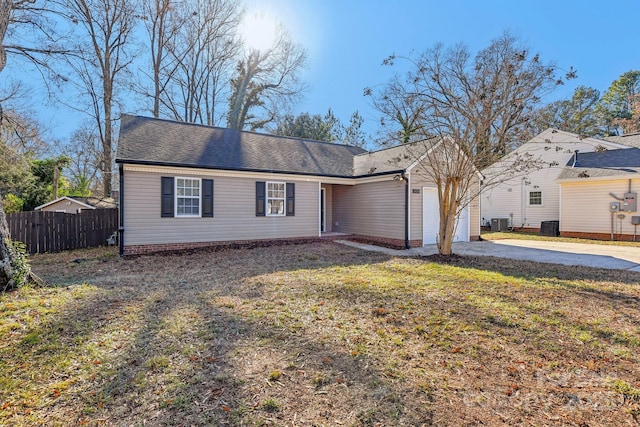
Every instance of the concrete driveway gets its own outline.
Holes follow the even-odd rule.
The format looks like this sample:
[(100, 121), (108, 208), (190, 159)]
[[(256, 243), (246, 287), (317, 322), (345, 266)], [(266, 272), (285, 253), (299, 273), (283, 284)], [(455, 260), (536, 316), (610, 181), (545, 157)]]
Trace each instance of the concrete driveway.
[[(492, 256), (510, 259), (526, 260), (569, 265), (581, 265), (600, 268), (628, 270), (640, 272), (640, 247), (616, 246), (580, 243), (522, 240), (510, 240), (484, 241), (454, 243), (453, 249), (455, 254), (461, 255), (484, 256)], [(407, 250), (396, 250), (341, 240), (337, 242), (367, 250), (377, 251), (396, 256), (424, 256), (433, 255), (438, 253), (436, 245), (430, 245), (420, 248), (414, 248)]]

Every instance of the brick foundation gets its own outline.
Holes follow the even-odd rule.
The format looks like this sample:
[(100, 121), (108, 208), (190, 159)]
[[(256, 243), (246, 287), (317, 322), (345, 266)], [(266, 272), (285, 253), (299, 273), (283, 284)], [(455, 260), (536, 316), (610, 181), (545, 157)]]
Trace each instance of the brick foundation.
[[(560, 237), (565, 237), (585, 239), (598, 240), (611, 240), (611, 233), (592, 233), (582, 232), (560, 231)], [(614, 240), (619, 241), (633, 241), (633, 234), (614, 234)]]
[(306, 238), (291, 238), (260, 240), (230, 241), (198, 242), (192, 243), (172, 243), (162, 244), (132, 245), (124, 246), (124, 256), (132, 256), (156, 253), (169, 252), (189, 252), (198, 250), (215, 249), (238, 249), (245, 248), (266, 247), (278, 245), (299, 244), (310, 243), (322, 241), (320, 237), (308, 237)]

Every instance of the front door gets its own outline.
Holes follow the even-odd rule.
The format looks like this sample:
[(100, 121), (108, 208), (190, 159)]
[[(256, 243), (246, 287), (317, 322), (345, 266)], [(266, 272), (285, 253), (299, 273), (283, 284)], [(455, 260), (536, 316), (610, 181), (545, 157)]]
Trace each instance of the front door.
[(325, 189), (321, 187), (320, 192), (320, 231), (322, 232), (326, 232), (326, 200)]

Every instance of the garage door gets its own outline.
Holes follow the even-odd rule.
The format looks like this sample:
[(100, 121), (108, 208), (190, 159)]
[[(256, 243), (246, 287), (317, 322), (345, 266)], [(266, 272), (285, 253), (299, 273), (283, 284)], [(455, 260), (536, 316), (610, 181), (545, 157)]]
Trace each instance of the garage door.
[[(437, 243), (437, 237), (439, 230), (439, 213), (437, 189), (426, 187), (423, 190), (423, 245), (433, 244)], [(454, 236), (454, 241), (469, 241), (469, 215), (467, 206), (462, 211), (456, 221), (456, 228)]]

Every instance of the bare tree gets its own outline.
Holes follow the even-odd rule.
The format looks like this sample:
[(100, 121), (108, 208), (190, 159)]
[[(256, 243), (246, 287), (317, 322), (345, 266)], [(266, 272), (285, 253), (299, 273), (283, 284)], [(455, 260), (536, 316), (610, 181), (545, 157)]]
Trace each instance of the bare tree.
[[(539, 54), (533, 54), (520, 45), (517, 38), (505, 32), (473, 58), (465, 46), (459, 45), (448, 50), (439, 44), (421, 55), (405, 58), (411, 65), (411, 70), (402, 77), (398, 77), (378, 91), (366, 89), (364, 93), (374, 96), (374, 104), (382, 114), (389, 144), (411, 141), (411, 151), (416, 159), (422, 159), (428, 166), (423, 172), (438, 190), (440, 214), (438, 245), (439, 252), (444, 255), (451, 255), (456, 219), (463, 208), (479, 194), (479, 170), (493, 163), (509, 151), (511, 142), (520, 139), (520, 135), (525, 134), (534, 108), (539, 104), (541, 97), (563, 82), (556, 77), (556, 66), (540, 62)], [(528, 168), (538, 167), (538, 162), (525, 156), (512, 159), (510, 165), (498, 179), (508, 179)], [(392, 55), (384, 64), (393, 65), (397, 58)], [(575, 73), (571, 71), (567, 77), (573, 77)], [(492, 183), (484, 182), (485, 188)]]
[(102, 157), (103, 153), (98, 132), (94, 125), (89, 123), (85, 123), (72, 134), (67, 144), (61, 148), (64, 153), (69, 159), (69, 163), (67, 169), (68, 177), (70, 181), (72, 195), (81, 196), (87, 196), (96, 194), (100, 194), (102, 190), (101, 185), (102, 180), (101, 173), (101, 167), (104, 162)]
[[(88, 100), (90, 107), (88, 113), (96, 123), (102, 145), (103, 162), (101, 170), (103, 180), (102, 184), (104, 196), (109, 196), (111, 192), (112, 176), (112, 160), (114, 149), (114, 121), (118, 119), (117, 89), (133, 59), (131, 38), (134, 27), (135, 9), (133, 0), (64, 0), (64, 11), (70, 23), (76, 26), (75, 40), (77, 41), (75, 47), (76, 56), (68, 57), (68, 62), (78, 79), (75, 83), (81, 93)], [(77, 104), (71, 107), (78, 109)]]
[(298, 99), (306, 88), (299, 78), (300, 71), (306, 66), (307, 56), (306, 50), (292, 42), (290, 35), (282, 25), (278, 25), (275, 40), (272, 46), (264, 51), (252, 48), (237, 65), (236, 75), (232, 80), (232, 93), (229, 99), (229, 107), (227, 127), (235, 129), (243, 129), (247, 127), (253, 130), (261, 128), (276, 119), (278, 113), (284, 110)]
[(156, 48), (153, 62), (156, 91), (154, 97), (154, 116), (157, 101), (157, 114), (161, 116), (166, 115), (177, 120), (212, 125), (217, 124), (223, 115), (219, 108), (226, 100), (225, 94), (238, 51), (236, 32), (240, 17), (240, 9), (236, 0), (187, 0), (179, 2), (165, 0), (160, 2), (166, 6), (160, 12), (168, 13), (164, 18), (164, 37), (160, 33), (160, 24), (157, 25), (155, 39)]
[[(21, 53), (38, 64), (39, 58), (35, 55), (42, 53), (47, 54), (46, 49), (41, 53), (39, 49), (23, 44), (6, 44), (6, 41), (11, 39), (12, 32), (18, 24), (34, 24), (40, 16), (36, 12), (36, 1), (28, 2), (17, 0), (0, 0), (0, 73), (4, 70), (7, 60), (7, 53)], [(0, 289), (4, 291), (29, 282), (40, 284), (44, 282), (30, 271), (29, 265), (24, 259), (24, 255), (17, 250), (11, 240), (2, 202), (2, 197), (0, 197)], [(2, 110), (0, 105), (0, 121), (2, 118)]]
[(155, 118), (160, 117), (161, 99), (177, 67), (173, 63), (170, 53), (171, 47), (181, 27), (178, 8), (185, 3), (174, 0), (142, 0), (142, 14), (149, 39), (151, 70), (150, 75), (144, 68), (141, 72), (151, 80), (152, 87), (151, 91), (144, 90), (144, 94), (153, 100), (152, 113)]

